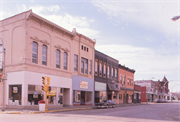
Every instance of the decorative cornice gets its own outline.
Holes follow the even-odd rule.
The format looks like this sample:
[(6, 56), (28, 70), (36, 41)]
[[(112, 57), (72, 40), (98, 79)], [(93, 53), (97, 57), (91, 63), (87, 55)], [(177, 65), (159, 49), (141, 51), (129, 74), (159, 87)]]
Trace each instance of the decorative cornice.
[(47, 45), (51, 44), (46, 40), (40, 40), (38, 37), (34, 36), (35, 37), (30, 37), (32, 40), (43, 43), (43, 44)]
[(67, 48), (63, 48), (59, 45), (55, 45), (54, 47), (60, 50), (63, 50), (65, 52), (69, 52), (69, 49)]

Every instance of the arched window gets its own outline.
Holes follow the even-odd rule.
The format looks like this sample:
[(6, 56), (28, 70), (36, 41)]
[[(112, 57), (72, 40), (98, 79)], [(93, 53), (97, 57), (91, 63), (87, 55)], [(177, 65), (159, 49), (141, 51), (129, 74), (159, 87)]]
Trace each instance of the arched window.
[(115, 69), (115, 77), (117, 77), (117, 69)]
[(39, 63), (37, 62), (38, 60), (38, 44), (35, 42), (33, 42), (32, 45), (32, 62), (35, 63)]
[(111, 75), (113, 78), (114, 73), (113, 75), (114, 71), (114, 68), (112, 66), (111, 71)]
[(67, 54), (68, 53), (64, 52), (64, 70), (67, 70)]
[(60, 68), (60, 51), (58, 50), (56, 50), (56, 68)]
[(104, 65), (103, 76), (106, 77), (106, 63), (104, 63)]
[(108, 65), (107, 74), (108, 79), (110, 76), (110, 67)]
[(99, 76), (102, 76), (102, 61), (100, 61), (99, 68)]
[(95, 63), (95, 75), (97, 75), (98, 64), (98, 60), (96, 58)]
[(42, 47), (42, 63), (43, 65), (47, 65), (47, 47), (48, 46), (44, 45)]

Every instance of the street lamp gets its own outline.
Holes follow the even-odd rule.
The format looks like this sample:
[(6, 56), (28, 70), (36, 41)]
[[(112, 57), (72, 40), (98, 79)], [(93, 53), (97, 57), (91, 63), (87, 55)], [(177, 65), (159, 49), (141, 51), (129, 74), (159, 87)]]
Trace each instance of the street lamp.
[[(180, 84), (176, 84), (172, 87), (172, 91), (173, 93), (173, 89), (174, 87), (179, 85)], [(171, 91), (170, 94), (170, 99), (172, 102), (171, 95)]]
[(180, 17), (180, 16), (176, 16), (174, 17), (170, 20), (174, 21), (178, 20)]
[(4, 53), (3, 64), (3, 73), (2, 77), (3, 87), (3, 102), (2, 111), (5, 111), (4, 106), (4, 101), (5, 97), (4, 99), (5, 95), (5, 52), (4, 43), (2, 39), (0, 37), (0, 39), (2, 42), (2, 49)]

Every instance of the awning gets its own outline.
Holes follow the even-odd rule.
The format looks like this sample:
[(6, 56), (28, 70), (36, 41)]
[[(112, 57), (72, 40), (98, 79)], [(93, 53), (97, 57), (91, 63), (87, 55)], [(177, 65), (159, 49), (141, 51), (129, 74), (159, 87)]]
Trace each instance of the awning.
[(108, 90), (113, 91), (121, 91), (120, 88), (119, 84), (117, 83), (113, 83), (115, 84), (107, 84), (108, 86)]

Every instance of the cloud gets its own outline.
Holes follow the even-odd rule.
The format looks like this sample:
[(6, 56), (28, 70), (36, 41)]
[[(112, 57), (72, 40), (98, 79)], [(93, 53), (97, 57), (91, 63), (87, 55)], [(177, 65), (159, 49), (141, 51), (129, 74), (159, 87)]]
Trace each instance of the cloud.
[[(94, 21), (94, 19), (90, 19), (86, 17), (80, 16), (74, 16), (67, 13), (62, 14), (58, 14), (58, 12), (60, 9), (61, 8), (57, 5), (51, 6), (47, 6), (49, 7), (39, 5), (33, 6), (31, 6), (27, 7), (26, 5), (22, 4), (22, 5), (17, 7), (19, 11), (19, 12), (28, 11), (26, 10), (32, 9), (33, 12), (58, 25), (70, 31), (72, 31), (73, 28), (77, 28), (76, 29), (78, 33), (82, 33), (83, 35), (88, 36), (88, 37), (93, 39), (98, 37), (99, 33), (99, 31), (91, 29), (90, 26)], [(47, 13), (50, 12), (50, 14)]]
[(136, 79), (146, 79), (147, 77), (151, 77), (153, 74), (153, 77), (159, 78), (158, 74), (159, 75), (169, 75), (169, 77), (172, 72), (175, 73), (177, 70), (178, 72), (178, 62), (175, 62), (179, 60), (178, 59), (177, 55), (162, 55), (149, 48), (139, 47), (137, 47), (129, 45), (96, 45), (96, 49), (102, 52), (107, 55), (116, 59), (119, 60), (119, 63), (128, 67), (136, 70), (135, 77), (136, 75)]
[(168, 41), (172, 41), (172, 40), (177, 42), (178, 30), (178, 23), (172, 22), (171, 19), (174, 16), (179, 14), (178, 11), (178, 1), (165, 1), (167, 0), (161, 1), (146, 1), (148, 0), (140, 1), (127, 1), (123, 0), (115, 1), (104, 1), (106, 0), (97, 1), (95, 0), (91, 2), (98, 8), (100, 12), (103, 12), (107, 14), (108, 18), (116, 22), (121, 24), (124, 23), (132, 23), (140, 27), (156, 31), (163, 34), (167, 39), (171, 39)]

